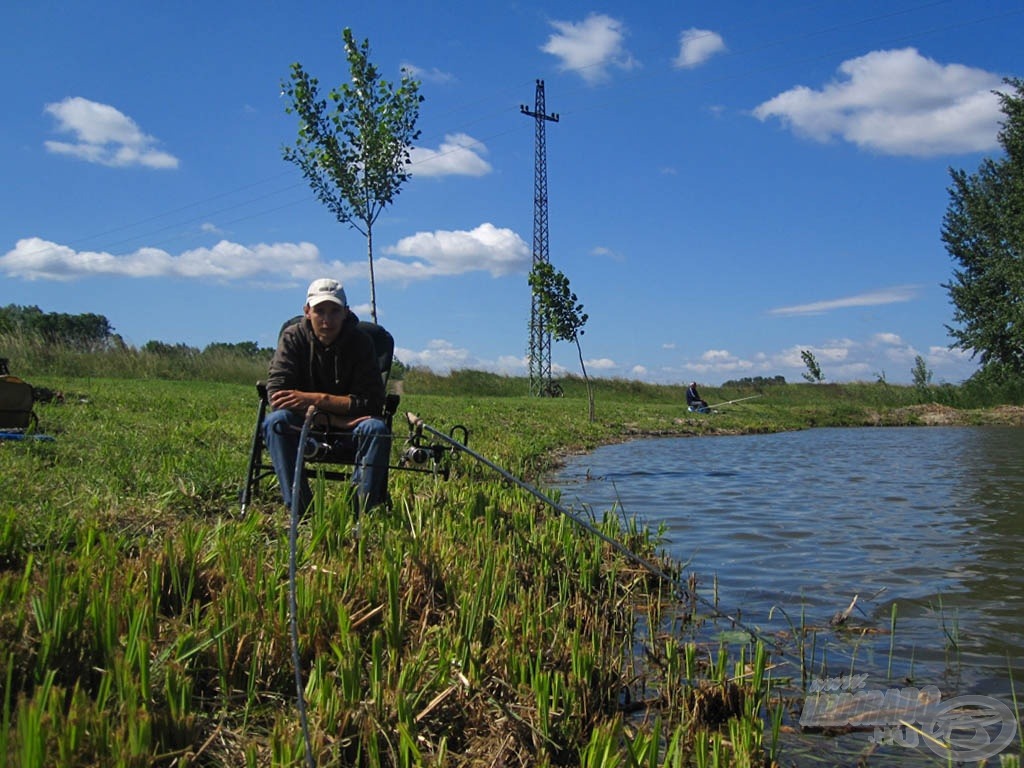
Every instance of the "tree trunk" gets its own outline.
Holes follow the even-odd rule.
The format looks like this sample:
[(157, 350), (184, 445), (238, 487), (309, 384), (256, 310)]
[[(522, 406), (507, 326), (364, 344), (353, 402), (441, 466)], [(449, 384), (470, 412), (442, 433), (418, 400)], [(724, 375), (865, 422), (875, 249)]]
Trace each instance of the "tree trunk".
[(592, 387), (588, 377), (583, 359), (582, 350), (577, 335), (574, 339), (576, 344), (580, 363), (587, 390), (589, 406), (589, 421), (594, 422), (596, 418), (594, 397)]
[(368, 259), (369, 263), (369, 279), (370, 293), (371, 317), (374, 324), (378, 324), (376, 304), (375, 285), (373, 258), (373, 246), (372, 223), (368, 223), (367, 230)]

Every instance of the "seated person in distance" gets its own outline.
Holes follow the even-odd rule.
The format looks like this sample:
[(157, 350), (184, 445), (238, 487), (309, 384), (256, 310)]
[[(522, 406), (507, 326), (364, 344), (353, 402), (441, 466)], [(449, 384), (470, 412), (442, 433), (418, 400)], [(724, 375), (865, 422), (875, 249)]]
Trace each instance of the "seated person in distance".
[(706, 413), (710, 411), (708, 404), (701, 397), (697, 388), (696, 382), (691, 382), (688, 387), (686, 393), (686, 398), (688, 407), (688, 411), (693, 412)]

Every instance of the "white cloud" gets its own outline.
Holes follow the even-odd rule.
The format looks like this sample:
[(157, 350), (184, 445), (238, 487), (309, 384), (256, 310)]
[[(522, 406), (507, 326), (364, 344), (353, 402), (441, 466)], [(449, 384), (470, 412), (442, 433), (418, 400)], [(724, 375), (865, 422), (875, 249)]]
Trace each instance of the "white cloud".
[(75, 134), (76, 142), (46, 141), (45, 146), (52, 153), (66, 155), (94, 163), (115, 167), (141, 166), (158, 169), (173, 169), (179, 166), (178, 158), (156, 148), (157, 140), (143, 132), (132, 119), (113, 107), (80, 97), (70, 97), (58, 102), (47, 104), (44, 110), (57, 119), (59, 132)]
[(673, 61), (673, 65), (677, 68), (693, 68), (703, 63), (717, 53), (724, 52), (726, 48), (723, 38), (719, 34), (709, 30), (691, 28), (680, 32), (679, 53)]
[(408, 73), (412, 78), (422, 81), (430, 82), (436, 84), (443, 84), (451, 82), (455, 80), (454, 75), (448, 72), (441, 71), (435, 67), (428, 70), (410, 63), (403, 63), (400, 67), (401, 70)]
[(701, 354), (697, 362), (687, 362), (682, 368), (690, 374), (689, 378), (696, 375), (713, 373), (717, 374), (732, 375), (745, 372), (753, 368), (753, 364), (725, 350), (707, 350)]
[(448, 134), (437, 150), (423, 147), (413, 147), (410, 152), (410, 171), (416, 176), (446, 176), (450, 175), (483, 176), (491, 172), (492, 166), (480, 156), (487, 153), (485, 145), (466, 134)]
[(971, 363), (972, 355), (972, 351), (958, 348), (952, 348), (940, 346), (930, 346), (925, 357), (928, 363), (937, 367), (963, 366), (965, 364)]
[[(366, 262), (361, 259), (349, 263), (323, 260), (316, 245), (307, 242), (246, 245), (223, 240), (213, 246), (188, 250), (175, 255), (158, 248), (142, 248), (130, 253), (117, 255), (106, 252), (82, 251), (36, 237), (20, 239), (13, 249), (0, 257), (0, 274), (30, 280), (68, 281), (98, 275), (142, 278), (167, 276), (185, 278), (228, 280), (285, 277), (293, 279), (311, 279), (321, 274), (332, 274), (343, 280), (362, 279), (366, 277)], [(411, 261), (376, 256), (374, 262), (377, 280), (412, 281), (486, 270), (496, 277), (528, 270), (532, 258), (529, 246), (513, 231), (486, 223), (470, 231), (438, 231), (410, 236), (383, 251)]]
[(818, 90), (803, 86), (797, 86), (757, 106), (752, 113), (762, 122), (774, 116), (801, 135), (823, 142), (837, 137), (862, 147), (886, 154), (924, 157), (945, 154), (987, 151), (997, 146), (997, 134), (1002, 115), (998, 98), (991, 92), (1001, 86), (1001, 78), (996, 74), (957, 64), (944, 65), (921, 55), (914, 47), (898, 50), (876, 51), (842, 63), (839, 68), (840, 77)]
[(711, 362), (733, 359), (733, 356), (726, 350), (706, 350), (701, 356), (702, 361)]
[(836, 309), (853, 307), (874, 306), (911, 301), (915, 298), (916, 290), (913, 286), (898, 286), (848, 297), (814, 302), (807, 304), (776, 308), (769, 310), (769, 314), (786, 316), (795, 315), (817, 315)]
[(887, 346), (882, 349), (882, 357), (886, 360), (898, 365), (905, 366), (909, 369), (918, 354), (917, 350), (911, 345), (899, 345)]
[(385, 253), (413, 261), (401, 261), (386, 258), (375, 261), (377, 275), (398, 280), (413, 280), (442, 275), (452, 275), (475, 271), (488, 271), (495, 277), (528, 270), (532, 257), (530, 247), (512, 230), (485, 223), (470, 231), (448, 231), (420, 232), (402, 239), (393, 246), (386, 248)]
[(429, 341), (426, 349), (418, 351), (403, 348), (395, 351), (405, 365), (426, 367), (436, 371), (447, 371), (466, 367), (475, 360), (468, 350), (457, 347), (447, 340), (435, 339)]
[[(819, 344), (801, 343), (771, 352), (761, 351), (742, 356), (718, 349), (705, 350), (696, 359), (684, 360), (674, 369), (663, 369), (660, 376), (677, 382), (685, 375), (686, 380), (697, 377), (714, 381), (760, 375), (770, 377), (782, 375), (789, 381), (800, 382), (807, 368), (800, 354), (805, 350), (812, 352), (828, 382), (875, 381), (881, 376), (894, 383), (909, 383), (915, 359), (920, 352), (894, 332), (878, 332), (862, 340), (847, 338), (827, 340)], [(976, 364), (971, 361), (969, 352), (932, 345), (924, 355), (927, 365), (948, 380), (964, 380), (974, 372)]]
[(894, 346), (904, 345), (902, 339), (898, 334), (882, 332), (876, 334), (871, 338), (875, 341), (882, 344)]
[(609, 79), (609, 68), (614, 67), (628, 71), (638, 66), (638, 63), (624, 46), (625, 29), (623, 23), (604, 14), (591, 14), (580, 23), (564, 21), (551, 21), (551, 26), (557, 30), (540, 49), (544, 52), (556, 56), (561, 62), (561, 70), (575, 72), (591, 85)]
[(850, 360), (851, 349), (857, 345), (851, 340), (845, 339), (839, 342), (835, 342), (836, 346), (827, 346), (813, 347), (817, 357), (827, 362), (842, 362)]
[(624, 262), (625, 258), (622, 254), (603, 246), (597, 246), (590, 251), (591, 255), (596, 256), (606, 257), (616, 262)]
[[(725, 380), (761, 375), (768, 377), (783, 375), (790, 382), (801, 382), (807, 369), (800, 354), (807, 349), (814, 354), (828, 382), (875, 381), (881, 376), (894, 383), (909, 383), (917, 351), (896, 333), (880, 332), (861, 340), (846, 338), (827, 340), (819, 344), (798, 344), (768, 353), (762, 351), (740, 356), (723, 349), (709, 349), (699, 354), (696, 359), (682, 361), (674, 367), (661, 367), (654, 371), (639, 363), (620, 366), (609, 358), (596, 358), (585, 362), (588, 372), (600, 376), (628, 375), (637, 380), (677, 384), (696, 379), (712, 386)], [(431, 340), (423, 350), (399, 349), (395, 351), (405, 364), (423, 366), (442, 373), (455, 369), (483, 370), (505, 375), (526, 375), (528, 366), (527, 358), (507, 355), (495, 359), (483, 358), (446, 340)], [(933, 345), (925, 356), (928, 366), (944, 379), (957, 381), (969, 377), (975, 367), (966, 352)], [(551, 370), (554, 376), (578, 375), (578, 369), (568, 368), (555, 361)]]
[(142, 278), (161, 277), (235, 279), (284, 274), (296, 278), (309, 278), (319, 273), (323, 266), (317, 247), (310, 243), (281, 243), (246, 246), (222, 240), (211, 248), (201, 248), (185, 251), (176, 256), (157, 248), (142, 248), (126, 255), (116, 255), (105, 252), (77, 251), (69, 247), (38, 238), (25, 238), (17, 242), (15, 248), (0, 257), (0, 273), (29, 280), (40, 279), (66, 281), (97, 275)]
[(457, 347), (449, 341), (441, 339), (429, 340), (424, 350), (415, 350), (408, 348), (396, 348), (395, 354), (406, 366), (423, 367), (442, 374), (455, 370), (464, 369), (487, 371), (504, 375), (523, 375), (527, 369), (526, 357), (518, 357), (509, 355), (499, 356), (497, 360), (490, 360), (477, 357), (465, 348)]
[(369, 302), (357, 303), (352, 303), (350, 298), (349, 306), (352, 312), (361, 318), (367, 318), (371, 316), (373, 308)]

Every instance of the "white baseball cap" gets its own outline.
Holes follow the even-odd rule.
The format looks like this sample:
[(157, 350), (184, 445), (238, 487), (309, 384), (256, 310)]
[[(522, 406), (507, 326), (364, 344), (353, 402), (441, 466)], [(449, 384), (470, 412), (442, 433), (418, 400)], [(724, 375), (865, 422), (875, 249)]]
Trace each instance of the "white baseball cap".
[(322, 278), (313, 281), (308, 288), (306, 304), (311, 307), (315, 306), (326, 301), (333, 302), (343, 307), (347, 307), (347, 298), (342, 283), (336, 280), (328, 278)]

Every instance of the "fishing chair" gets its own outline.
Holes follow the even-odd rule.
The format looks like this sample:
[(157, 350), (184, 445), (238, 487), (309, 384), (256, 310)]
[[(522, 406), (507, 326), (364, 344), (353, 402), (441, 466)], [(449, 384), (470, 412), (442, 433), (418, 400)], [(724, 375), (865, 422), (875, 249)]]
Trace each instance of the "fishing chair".
[(36, 388), (20, 378), (10, 374), (7, 358), (0, 358), (0, 440), (20, 440), (30, 435), (34, 438), (42, 437), (33, 433), (38, 429), (39, 419), (33, 409), (36, 399)]
[[(351, 431), (331, 428), (327, 413), (315, 412), (303, 451), (303, 472), (313, 469), (326, 480), (337, 481), (350, 479), (355, 466), (355, 448), (351, 439)], [(244, 517), (251, 502), (260, 495), (263, 482), (268, 479), (277, 482), (274, 468), (267, 453), (263, 433), (263, 426), (269, 405), (266, 381), (257, 381), (256, 386), (259, 401), (245, 482), (240, 494), (241, 512)], [(410, 423), (410, 431), (398, 461), (390, 461), (387, 469), (426, 473), (448, 478), (455, 449), (444, 444), (426, 442), (419, 431), (414, 431)], [(394, 338), (383, 326), (360, 320), (359, 329), (371, 337), (374, 345), (379, 369), (386, 388), (389, 380), (394, 354)], [(393, 434), (393, 422), (400, 400), (399, 394), (388, 393), (380, 414), (374, 414), (386, 424), (389, 432)], [(281, 332), (304, 318), (299, 314), (283, 324)], [(462, 432), (463, 444), (468, 443), (468, 433), (464, 427), (455, 427)]]

